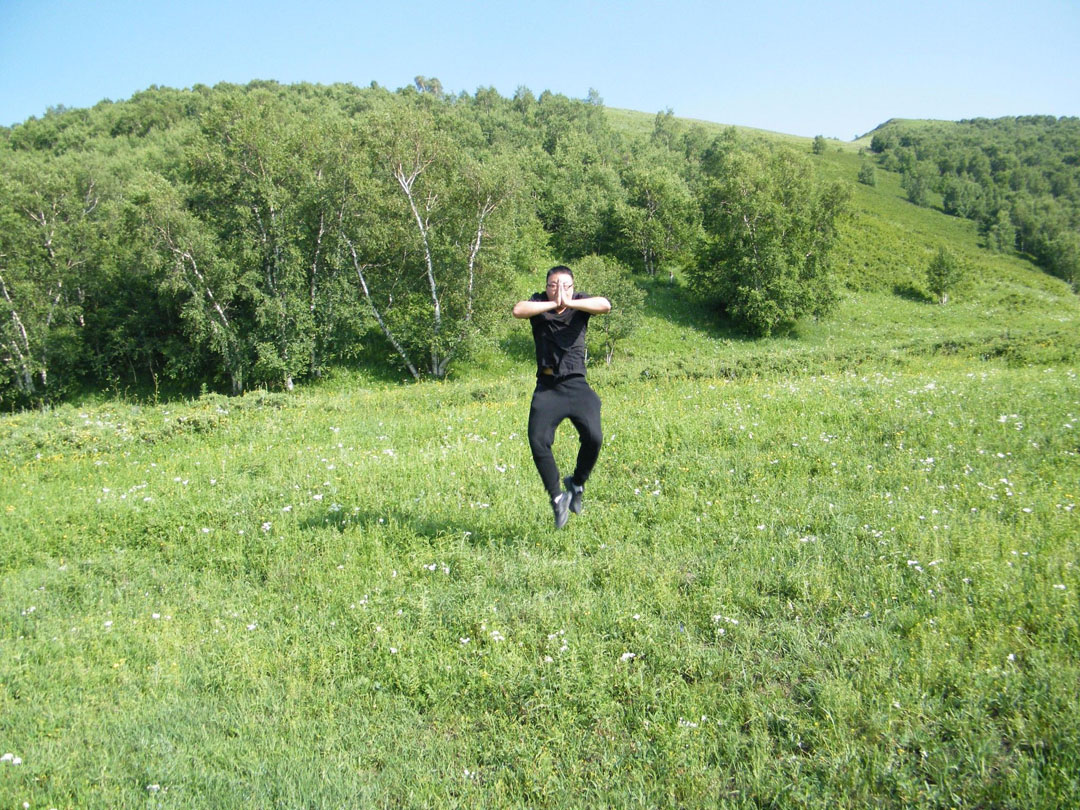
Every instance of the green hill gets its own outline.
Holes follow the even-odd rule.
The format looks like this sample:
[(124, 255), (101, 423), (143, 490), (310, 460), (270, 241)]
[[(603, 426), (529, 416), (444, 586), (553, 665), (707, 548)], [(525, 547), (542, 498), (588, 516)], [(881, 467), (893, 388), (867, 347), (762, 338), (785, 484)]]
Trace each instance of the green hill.
[[(853, 184), (852, 209), (834, 258), (842, 283), (839, 309), (784, 336), (753, 340), (685, 290), (681, 273), (632, 277), (645, 296), (639, 329), (621, 343), (610, 365), (594, 356), (588, 374), (603, 399), (605, 443), (581, 513), (557, 533), (524, 437), (535, 371), (528, 325), (509, 317), (511, 301), (540, 287), (543, 264), (515, 270), (483, 338), (446, 379), (404, 384), (400, 366), (354, 357), (287, 393), (256, 388), (234, 397), (213, 393), (160, 399), (109, 391), (0, 418), (0, 802), (35, 807), (392, 807), (1051, 808), (1080, 806), (1080, 572), (1077, 563), (1078, 300), (1068, 285), (1022, 258), (985, 250), (974, 222), (908, 203), (898, 175), (878, 167), (873, 187), (856, 181), (866, 157), (847, 144), (811, 156), (818, 174)], [(926, 293), (926, 266), (942, 245), (961, 258), (966, 279), (944, 307)], [(563, 424), (554, 448), (564, 469), (577, 451), (572, 427)], [(647, 128), (648, 116), (614, 112), (619, 126)], [(166, 126), (165, 151), (147, 150), (157, 160), (184, 141)], [(206, 231), (171, 207), (171, 225)], [(759, 133), (807, 150), (813, 141)], [(141, 131), (138, 115), (113, 121)]]
[[(508, 366), (504, 299), (531, 289), (536, 268), (597, 253), (617, 262), (647, 292), (645, 329), (616, 349), (616, 362), (657, 365), (690, 333), (702, 339), (695, 361), (708, 367), (785, 365), (760, 359), (779, 346), (783, 355), (815, 354), (822, 343), (838, 358), (883, 352), (986, 351), (1034, 358), (1073, 352), (1076, 296), (1027, 262), (1024, 248), (1065, 281), (1076, 234), (1069, 224), (1073, 122), (1031, 118), (990, 122), (887, 122), (868, 136), (874, 153), (855, 143), (797, 137), (604, 107), (547, 93), (503, 99), (491, 89), (451, 98), (425, 88), (253, 84), (150, 89), (124, 102), (104, 102), (88, 110), (60, 110), (0, 132), (0, 248), (6, 317), (0, 324), (0, 400), (8, 409), (107, 389), (149, 393), (284, 387), (349, 367), (392, 377), (407, 367), (413, 377), (469, 376)], [(690, 284), (703, 266), (723, 269), (724, 262), (704, 253), (709, 189), (720, 180), (703, 163), (727, 132), (736, 132), (737, 150), (782, 147), (804, 156), (820, 184), (838, 183), (852, 192), (851, 208), (829, 260), (842, 293), (839, 311), (820, 323), (805, 320), (778, 341), (750, 341), (721, 316), (739, 316), (731, 295), (708, 305)], [(926, 273), (931, 260), (943, 248), (955, 256), (965, 279), (947, 307), (933, 306)], [(394, 178), (387, 155), (415, 163), (417, 191)], [(426, 224), (409, 214), (421, 194), (436, 206)], [(852, 321), (858, 334), (882, 348), (846, 346)], [(462, 233), (480, 234), (471, 258), (464, 257)], [(981, 138), (994, 145), (994, 160), (980, 153)]]
[[(828, 362), (862, 364), (871, 358), (889, 362), (923, 362), (926, 355), (960, 353), (973, 359), (1005, 355), (1016, 362), (1074, 362), (1080, 348), (1077, 297), (1067, 282), (1049, 276), (1029, 259), (988, 250), (975, 222), (945, 214), (938, 203), (924, 208), (908, 202), (899, 173), (876, 168), (876, 186), (857, 182), (860, 167), (868, 160), (869, 135), (856, 144), (829, 141), (829, 149), (813, 158), (822, 178), (845, 181), (853, 187), (853, 216), (844, 226), (834, 265), (845, 289), (841, 310), (828, 320), (800, 325), (794, 337), (748, 342), (715, 328), (720, 343), (700, 340), (691, 345), (696, 362), (713, 369), (744, 364), (749, 368), (812, 368)], [(926, 268), (941, 246), (955, 252), (965, 269), (964, 281), (952, 304), (935, 306), (927, 289)], [(709, 315), (698, 312), (699, 328), (690, 332), (694, 338), (655, 326), (644, 333), (628, 351), (637, 358), (645, 349), (636, 343), (657, 344), (657, 329), (667, 335), (658, 344), (668, 346), (669, 357), (680, 342), (700, 337)], [(616, 109), (608, 112), (616, 126), (639, 132), (650, 131), (654, 116)], [(681, 307), (694, 311), (674, 292), (657, 283), (651, 297), (661, 311)], [(750, 130), (750, 135), (811, 152), (812, 139)], [(686, 120), (686, 126), (699, 126), (715, 136), (725, 126)], [(926, 122), (927, 126), (945, 125), (949, 122)]]

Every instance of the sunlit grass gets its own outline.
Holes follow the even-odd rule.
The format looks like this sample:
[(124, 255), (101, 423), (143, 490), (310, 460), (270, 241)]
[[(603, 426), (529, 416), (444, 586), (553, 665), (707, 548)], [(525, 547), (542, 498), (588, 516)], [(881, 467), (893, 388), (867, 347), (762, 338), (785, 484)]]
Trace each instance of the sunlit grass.
[[(959, 363), (943, 358), (930, 369), (747, 379), (628, 379), (601, 373), (607, 443), (582, 516), (556, 534), (523, 439), (528, 379), (203, 400), (170, 408), (102, 407), (5, 418), (3, 437), (36, 435), (37, 449), (9, 459), (0, 495), (4, 512), (0, 741), (22, 764), (4, 764), (2, 791), (11, 803), (122, 806), (148, 800), (174, 806), (550, 804), (862, 805), (867, 802), (1052, 806), (1077, 798), (1077, 605), (1075, 474), (1080, 411), (1075, 368)], [(560, 458), (573, 453), (571, 437), (560, 435)]]

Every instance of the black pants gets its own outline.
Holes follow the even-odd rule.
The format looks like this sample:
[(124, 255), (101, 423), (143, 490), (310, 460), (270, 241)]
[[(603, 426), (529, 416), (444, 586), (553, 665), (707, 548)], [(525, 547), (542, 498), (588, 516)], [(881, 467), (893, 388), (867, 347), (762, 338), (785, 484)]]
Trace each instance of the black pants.
[(528, 427), (528, 436), (534, 461), (544, 486), (553, 499), (561, 493), (562, 487), (558, 468), (551, 450), (556, 428), (565, 419), (569, 418), (579, 433), (580, 443), (573, 480), (576, 485), (584, 486), (597, 460), (602, 442), (600, 399), (581, 375), (549, 382), (539, 377), (532, 399)]

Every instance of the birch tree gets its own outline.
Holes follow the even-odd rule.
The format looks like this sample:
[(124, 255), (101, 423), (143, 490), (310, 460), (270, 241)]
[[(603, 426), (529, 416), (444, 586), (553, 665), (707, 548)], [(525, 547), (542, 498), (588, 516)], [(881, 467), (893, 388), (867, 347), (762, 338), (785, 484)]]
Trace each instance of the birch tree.
[(68, 157), (51, 160), (30, 152), (10, 157), (10, 164), (0, 180), (0, 363), (21, 396), (30, 399), (52, 396), (70, 382), (79, 360), (80, 330), (84, 323), (81, 307), (86, 298), (87, 276), (92, 270), (97, 243), (96, 216), (101, 200), (96, 171)]
[(505, 225), (518, 193), (518, 177), (510, 159), (494, 152), (468, 154), (449, 105), (426, 98), (383, 106), (365, 122), (364, 140), (369, 162), (353, 169), (356, 204), (344, 231), (362, 295), (380, 329), (409, 373), (418, 380), (421, 376), (445, 377), (453, 361), (466, 351), (480, 317), (505, 277), (508, 236)]
[(626, 199), (617, 205), (617, 215), (621, 233), (635, 251), (643, 269), (649, 276), (655, 276), (662, 264), (668, 265), (671, 274), (670, 263), (685, 261), (693, 252), (700, 237), (700, 209), (689, 188), (659, 150), (650, 150), (637, 157), (624, 173)]
[(184, 206), (184, 193), (157, 176), (146, 174), (132, 193), (132, 204), (142, 215), (142, 230), (162, 273), (161, 290), (178, 298), (182, 324), (194, 346), (206, 349), (219, 357), (234, 396), (242, 393), (251, 363), (252, 347), (244, 319), (245, 299), (249, 299), (252, 280), (226, 255), (213, 231)]
[[(276, 383), (291, 391), (295, 376), (310, 368), (314, 332), (310, 296), (309, 272), (318, 266), (319, 257), (305, 257), (302, 252), (304, 225), (304, 191), (323, 168), (310, 158), (311, 134), (320, 131), (317, 122), (308, 122), (267, 89), (251, 93), (230, 95), (204, 115), (202, 136), (192, 151), (192, 172), (200, 191), (192, 200), (192, 209), (225, 238), (220, 245), (233, 263), (244, 270), (254, 283), (250, 289), (252, 311), (251, 338), (255, 353), (252, 371), (259, 381)], [(313, 246), (317, 254), (321, 249), (321, 235)], [(325, 233), (326, 212), (322, 212)]]
[(806, 159), (790, 150), (762, 147), (742, 148), (730, 132), (720, 136), (704, 164), (708, 179), (704, 202), (704, 222), (707, 238), (689, 275), (691, 286), (701, 295), (716, 302), (728, 315), (751, 331), (765, 336), (791, 327), (800, 317), (825, 315), (837, 300), (828, 263), (839, 219), (844, 215), (850, 191), (838, 183), (819, 183)]

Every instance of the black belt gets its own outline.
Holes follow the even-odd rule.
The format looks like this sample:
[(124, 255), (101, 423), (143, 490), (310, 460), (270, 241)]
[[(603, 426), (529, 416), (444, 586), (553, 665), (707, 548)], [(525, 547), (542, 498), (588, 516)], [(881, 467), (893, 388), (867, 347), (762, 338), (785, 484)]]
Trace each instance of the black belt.
[(547, 385), (556, 385), (572, 379), (579, 378), (584, 379), (584, 374), (580, 372), (574, 372), (562, 375), (555, 373), (555, 370), (548, 367), (541, 367), (537, 375), (538, 382)]

